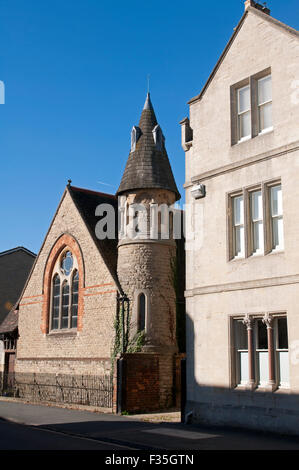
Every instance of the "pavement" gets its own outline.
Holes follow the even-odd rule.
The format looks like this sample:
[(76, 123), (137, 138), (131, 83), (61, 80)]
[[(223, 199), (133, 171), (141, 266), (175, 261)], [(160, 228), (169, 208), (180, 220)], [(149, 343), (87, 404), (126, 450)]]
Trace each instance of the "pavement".
[[(196, 425), (186, 425), (179, 423), (179, 411), (130, 416), (123, 416), (97, 412), (84, 409), (69, 409), (55, 406), (35, 405), (0, 397), (0, 449), (6, 449), (9, 444), (9, 448), (20, 449), (26, 448), (30, 449), (36, 445), (35, 449), (44, 449), (46, 445), (58, 450), (76, 445), (72, 440), (78, 440), (76, 448), (81, 448), (79, 444), (107, 450), (113, 449), (154, 450), (254, 450), (299, 450), (299, 438), (289, 437), (249, 431), (223, 428), (214, 428)], [(20, 439), (12, 437), (8, 444), (6, 432), (16, 436), (20, 435)], [(34, 441), (29, 437), (33, 432), (36, 436)], [(27, 430), (28, 442), (26, 447), (26, 433), (21, 431)]]

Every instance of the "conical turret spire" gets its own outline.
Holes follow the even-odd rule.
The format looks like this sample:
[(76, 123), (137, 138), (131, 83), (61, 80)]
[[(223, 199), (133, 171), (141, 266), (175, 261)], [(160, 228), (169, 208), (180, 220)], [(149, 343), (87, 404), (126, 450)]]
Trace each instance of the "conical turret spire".
[(146, 99), (143, 109), (144, 110), (152, 110), (153, 112), (153, 108), (150, 98), (150, 94), (148, 91)]
[(164, 143), (165, 139), (161, 129), (158, 124), (150, 97), (150, 93), (147, 93), (145, 103), (141, 115), (138, 127), (133, 126), (131, 138), (131, 150), (121, 182), (116, 195), (138, 189), (149, 189), (153, 188), (166, 189), (175, 193), (177, 200), (180, 196), (173, 175)]

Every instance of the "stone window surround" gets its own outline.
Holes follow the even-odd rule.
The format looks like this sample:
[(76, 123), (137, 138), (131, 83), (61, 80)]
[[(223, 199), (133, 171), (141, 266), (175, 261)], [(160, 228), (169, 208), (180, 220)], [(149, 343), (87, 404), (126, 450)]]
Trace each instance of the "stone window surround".
[[(253, 256), (264, 256), (268, 254), (282, 253), (285, 250), (277, 249), (273, 249), (272, 244), (272, 229), (270, 211), (270, 188), (277, 185), (282, 185), (281, 178), (276, 178), (258, 184), (247, 186), (226, 194), (227, 222), (227, 262), (234, 261), (243, 260)], [(251, 231), (250, 210), (250, 193), (261, 189), (262, 194), (263, 208), (263, 219), (264, 241), (264, 249), (263, 254), (257, 254), (253, 253), (253, 244)], [(243, 195), (244, 205), (244, 226), (245, 248), (245, 252), (243, 257), (235, 257), (234, 254), (233, 227), (233, 210), (232, 203), (234, 196)]]
[[(230, 87), (231, 121), (231, 146), (242, 143), (257, 136), (265, 134), (267, 132), (260, 132), (259, 131), (258, 98), (258, 80), (267, 76), (267, 75), (271, 75), (271, 66), (256, 74), (246, 78), (233, 85)], [(238, 134), (238, 124), (237, 101), (237, 90), (250, 84), (251, 112), (251, 136), (250, 138), (239, 141)], [(266, 131), (270, 132), (274, 129), (272, 128)]]
[(150, 324), (150, 290), (148, 289), (135, 289), (134, 294), (134, 300), (132, 316), (132, 322), (134, 330), (134, 331), (138, 332), (139, 312), (139, 298), (141, 294), (145, 294), (145, 333), (148, 333)]
[[(54, 267), (52, 271), (51, 293), (50, 297), (49, 316), (49, 333), (55, 333), (60, 332), (73, 331), (77, 330), (77, 327), (70, 328), (71, 318), (72, 299), (73, 291), (73, 279), (76, 272), (80, 273), (79, 272), (78, 263), (76, 257), (67, 246), (60, 253), (57, 259)], [(56, 275), (58, 275), (60, 280), (60, 296), (59, 319), (59, 326), (61, 322), (62, 310), (63, 286), (66, 281), (69, 285), (69, 304), (68, 308), (69, 312), (68, 317), (68, 322), (69, 326), (67, 329), (60, 326), (56, 329), (52, 329), (53, 298), (53, 280)], [(61, 262), (63, 257), (67, 252), (71, 252), (73, 259), (73, 266), (71, 271), (69, 275), (67, 275), (60, 270)], [(78, 299), (79, 297), (79, 291), (78, 293)], [(79, 278), (80, 281), (80, 275)]]
[[(50, 328), (50, 310), (52, 286), (52, 275), (57, 259), (66, 248), (70, 250), (76, 258), (78, 264), (79, 278), (78, 308), (77, 329), (77, 334), (83, 329), (83, 292), (85, 284), (85, 272), (82, 252), (78, 241), (71, 235), (67, 233), (63, 233), (56, 241), (52, 247), (45, 265), (43, 280), (43, 304), (41, 328), (42, 333), (45, 335), (49, 334)], [(74, 330), (59, 330), (53, 333), (52, 331), (50, 335), (67, 334)]]
[[(279, 385), (279, 380), (278, 361), (276, 356), (277, 344), (277, 332), (274, 333), (275, 326), (275, 320), (281, 318), (287, 318), (287, 313), (283, 311), (256, 313), (250, 313), (235, 315), (229, 315), (230, 369), (230, 388), (235, 390), (263, 391), (268, 392), (289, 391), (291, 387), (285, 388)], [(242, 385), (237, 383), (237, 363), (234, 332), (234, 322), (241, 319), (247, 328), (248, 348), (248, 384)], [(258, 384), (257, 369), (256, 344), (256, 327), (255, 320), (262, 320), (267, 329), (269, 378), (267, 385), (263, 386)]]

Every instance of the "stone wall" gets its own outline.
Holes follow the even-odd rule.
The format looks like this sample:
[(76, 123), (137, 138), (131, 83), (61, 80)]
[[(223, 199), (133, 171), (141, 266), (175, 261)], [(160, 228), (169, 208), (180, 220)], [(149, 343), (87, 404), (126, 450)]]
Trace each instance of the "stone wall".
[[(296, 248), (299, 242), (297, 217), (299, 194), (298, 182), (299, 154), (298, 127), (299, 107), (294, 85), (298, 72), (299, 41), (298, 36), (267, 20), (265, 15), (257, 14), (250, 10), (242, 26), (201, 99), (193, 103), (190, 108), (190, 124), (193, 130), (193, 146), (186, 153), (186, 188), (187, 214), (194, 237), (187, 242), (186, 259), (187, 367), (187, 412), (193, 412), (193, 420), (221, 425), (227, 424), (294, 433), (298, 414), (299, 370), (295, 352), (298, 341), (298, 311), (299, 253)], [(230, 326), (232, 318), (246, 314), (261, 315), (265, 312), (286, 313), (288, 323), (290, 388), (281, 388), (272, 393), (264, 393), (262, 386), (249, 393), (239, 390), (234, 381), (234, 368), (235, 354)], [(228, 194), (279, 179), (281, 180), (283, 200), (284, 250), (257, 256), (229, 260), (229, 225)], [(273, 85), (273, 130), (231, 146), (230, 87), (239, 82), (270, 67)], [(206, 197), (195, 201), (191, 194), (192, 179), (206, 185)]]
[[(298, 89), (296, 85), (298, 78), (298, 65), (299, 45), (298, 36), (290, 33), (284, 28), (273, 24), (263, 14), (250, 9), (249, 13), (201, 99), (190, 106), (190, 125), (193, 130), (193, 143), (190, 151), (186, 153), (186, 184), (190, 183), (192, 177), (224, 166), (228, 164), (239, 162), (258, 154), (276, 149), (287, 144), (298, 140), (298, 133), (296, 125), (290, 125), (290, 116), (293, 123), (299, 121)], [(231, 145), (230, 87), (249, 77), (269, 68), (271, 67), (272, 78), (273, 114), (274, 132), (256, 137), (243, 142), (239, 145)], [(257, 48), (257, 44), (261, 44), (262, 48)], [(207, 76), (211, 71), (207, 70)]]
[[(118, 252), (118, 276), (123, 290), (130, 300), (131, 312), (131, 325), (132, 333), (137, 332), (138, 298), (141, 292), (146, 295), (146, 347), (163, 349), (165, 351), (171, 349), (176, 353), (176, 295), (173, 280), (173, 265), (176, 255), (176, 243), (171, 239), (165, 240), (125, 238), (119, 241)], [(149, 215), (149, 204), (154, 202), (158, 204), (171, 204), (175, 201), (174, 194), (168, 191), (156, 190), (148, 190), (147, 194), (143, 191), (127, 195), (127, 204), (137, 203), (145, 206)]]
[(125, 245), (119, 247), (119, 263), (118, 272), (122, 287), (124, 291), (131, 301), (131, 308), (132, 318), (131, 327), (134, 332), (137, 328), (137, 300), (139, 292), (144, 292), (147, 298), (146, 334), (148, 345), (162, 347), (173, 346), (176, 341), (175, 318), (175, 295), (173, 286), (171, 282), (171, 260), (175, 255), (175, 246), (167, 244), (146, 242), (140, 243), (132, 243)]

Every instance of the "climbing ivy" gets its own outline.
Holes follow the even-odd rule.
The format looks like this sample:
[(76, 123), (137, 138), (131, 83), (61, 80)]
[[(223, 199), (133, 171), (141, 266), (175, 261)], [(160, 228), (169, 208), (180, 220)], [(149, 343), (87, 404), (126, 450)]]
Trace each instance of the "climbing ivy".
[[(119, 354), (126, 353), (133, 353), (140, 352), (145, 342), (145, 331), (138, 331), (130, 340), (130, 331), (131, 327), (130, 318), (129, 308), (128, 307), (129, 303), (126, 302), (125, 304), (118, 299), (118, 306), (116, 315), (114, 323), (114, 341), (111, 354), (111, 372), (113, 375), (114, 366), (116, 358)], [(122, 325), (123, 323), (125, 327), (124, 336), (124, 348), (122, 344), (123, 338)], [(123, 307), (126, 303), (127, 309)]]
[(136, 353), (141, 351), (143, 346), (145, 343), (145, 330), (141, 330), (143, 331), (138, 331), (130, 341), (128, 345), (127, 352), (130, 353)]

